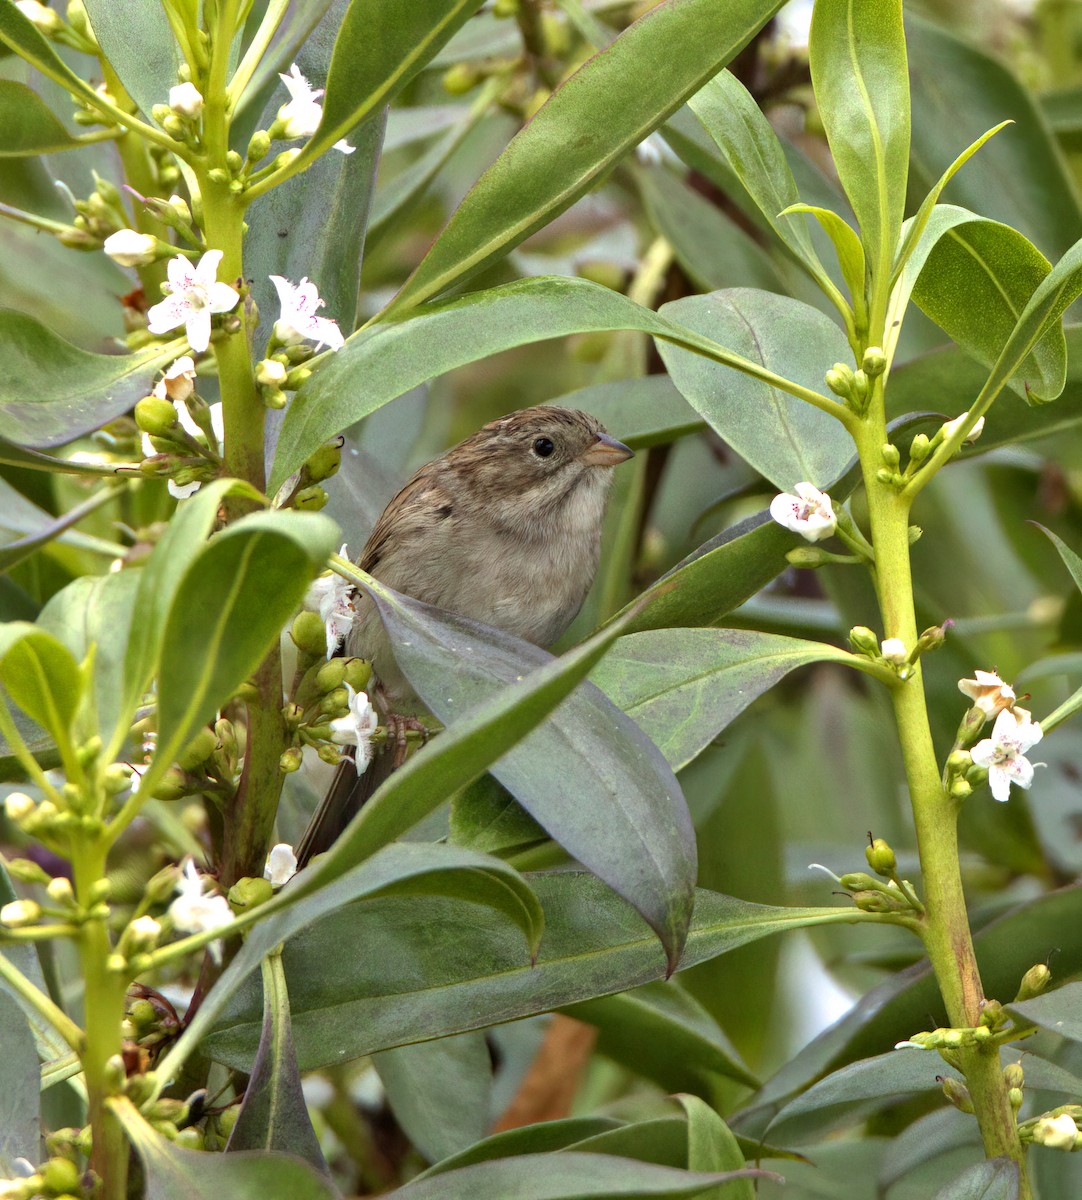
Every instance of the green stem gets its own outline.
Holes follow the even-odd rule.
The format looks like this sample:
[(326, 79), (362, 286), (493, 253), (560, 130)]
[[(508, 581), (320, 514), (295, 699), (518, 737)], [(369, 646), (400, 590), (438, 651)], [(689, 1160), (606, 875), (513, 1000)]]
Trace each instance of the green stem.
[[(920, 930), (952, 1027), (973, 1027), (979, 1024), (984, 993), (969, 926), (958, 856), (957, 804), (944, 789), (938, 770), (918, 659), (910, 679), (891, 692), (912, 807), (922, 873), (925, 911)], [(910, 500), (907, 495), (877, 479), (880, 449), (886, 440), (882, 381), (877, 379), (867, 417), (855, 435), (864, 477), (875, 558), (875, 579), (884, 632), (912, 647), (917, 639), (908, 535)], [(988, 1157), (1005, 1155), (1018, 1163), (1022, 1179), (1021, 1198), (1030, 1197), (1025, 1160), (996, 1049), (973, 1048), (959, 1053)]]

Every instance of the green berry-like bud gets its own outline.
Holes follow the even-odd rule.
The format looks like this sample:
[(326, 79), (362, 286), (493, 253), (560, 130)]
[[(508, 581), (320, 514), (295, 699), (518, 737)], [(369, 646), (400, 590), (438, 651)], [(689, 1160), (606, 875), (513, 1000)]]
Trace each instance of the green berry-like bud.
[(1011, 1107), (1016, 1113), (1020, 1108), (1024, 1100), (1024, 1091), (1020, 1088), (1010, 1088), (1008, 1091), (1008, 1099)]
[(178, 764), (186, 771), (193, 771), (207, 761), (218, 745), (218, 740), (214, 732), (205, 726), (182, 751), (178, 756)]
[(176, 766), (171, 766), (166, 772), (163, 778), (154, 788), (152, 792), (153, 797), (164, 802), (170, 802), (175, 801), (190, 793), (192, 788), (192, 783), (185, 771)]
[(227, 167), (234, 173), (239, 173), (244, 165), (244, 161), (238, 152), (231, 150), (227, 152), (226, 159)]
[(230, 181), (229, 173), (223, 168), (212, 168), (208, 173), (207, 177), (212, 182), (218, 185), (227, 185)]
[(952, 1076), (947, 1076), (942, 1078), (942, 1089), (945, 1096), (952, 1105), (964, 1113), (973, 1114), (975, 1110), (970, 1093), (964, 1083)]
[(21, 928), (34, 924), (40, 919), (42, 911), (40, 905), (30, 899), (23, 899), (10, 902), (0, 907), (0, 924), (12, 928)]
[(201, 1151), (206, 1148), (203, 1133), (195, 1126), (189, 1126), (179, 1130), (175, 1139), (175, 1145), (188, 1150)]
[(922, 433), (915, 436), (911, 442), (910, 451), (910, 460), (915, 463), (923, 461), (928, 455), (930, 448), (930, 440), (927, 435)]
[(473, 65), (466, 63), (457, 63), (450, 67), (445, 73), (442, 79), (442, 86), (449, 95), (461, 95), (468, 92), (477, 85), (481, 77), (480, 73)]
[(847, 890), (879, 890), (882, 885), (876, 879), (864, 872), (849, 872), (840, 877), (841, 886)]
[(102, 878), (97, 880), (90, 886), (88, 894), (88, 900), (91, 906), (107, 902), (110, 898), (112, 893), (112, 884), (108, 878)]
[(852, 390), (854, 395), (861, 400), (865, 399), (869, 393), (870, 387), (868, 377), (862, 369), (858, 369), (853, 375), (853, 379)]
[(980, 1024), (994, 1030), (999, 1028), (1007, 1021), (1007, 1016), (1000, 1001), (992, 999), (985, 1001), (981, 1011)]
[(964, 779), (956, 779), (950, 786), (949, 792), (952, 799), (959, 801), (966, 799), (972, 793), (972, 786)]
[(1017, 1062), (1007, 1064), (1004, 1068), (1003, 1072), (1004, 1080), (1009, 1088), (1022, 1088), (1024, 1085), (1024, 1072), (1021, 1064)]
[(371, 662), (356, 657), (345, 660), (346, 668), (345, 681), (357, 692), (365, 691), (370, 683), (372, 672)]
[(148, 396), (138, 401), (134, 410), (135, 421), (140, 430), (157, 437), (169, 438), (177, 429), (178, 421), (176, 409), (170, 401), (153, 396)]
[(57, 1157), (49, 1160), (41, 1169), (42, 1187), (49, 1193), (58, 1197), (66, 1193), (77, 1195), (81, 1193), (81, 1172), (74, 1162), (66, 1158)]
[(327, 504), (329, 497), (325, 490), (317, 483), (299, 490), (293, 502), (293, 507), (302, 511), (319, 511)]
[(284, 773), (292, 773), (296, 771), (301, 767), (303, 760), (303, 754), (301, 748), (295, 746), (289, 748), (281, 755), (279, 764), (280, 770)]
[(149, 1000), (143, 999), (135, 1000), (128, 1010), (128, 1019), (139, 1029), (153, 1028), (158, 1022), (158, 1015), (156, 1010)]
[(1036, 964), (1025, 973), (1019, 987), (1016, 1001), (1028, 1000), (1040, 995), (1046, 990), (1051, 980), (1051, 972), (1046, 964)]
[(309, 458), (305, 464), (305, 472), (308, 479), (313, 483), (318, 483), (331, 477), (338, 471), (341, 461), (341, 441), (336, 439), (335, 441), (325, 444)]
[(12, 878), (21, 882), (47, 885), (50, 881), (50, 876), (38, 864), (26, 859), (12, 859), (6, 864), (8, 873)]
[(897, 447), (890, 443), (886, 443), (881, 448), (881, 457), (883, 462), (888, 466), (896, 469), (900, 463), (900, 453)]
[(51, 902), (59, 907), (68, 908), (74, 907), (75, 903), (74, 889), (70, 880), (64, 876), (57, 876), (50, 880), (46, 889), (47, 894)]
[(321, 694), (328, 694), (342, 687), (346, 676), (346, 664), (344, 659), (334, 658), (322, 664), (316, 675), (316, 686)]
[(837, 395), (845, 399), (849, 398), (851, 386), (851, 377), (836, 368), (826, 372), (825, 381), (829, 389)]
[(271, 144), (270, 134), (264, 130), (257, 130), (250, 139), (247, 150), (247, 160), (253, 163), (261, 161), (269, 152)]
[(867, 377), (874, 378), (883, 374), (887, 366), (887, 359), (883, 350), (877, 346), (866, 348), (861, 363), (861, 368)]
[(290, 628), (290, 637), (299, 649), (314, 658), (325, 657), (327, 650), (327, 636), (324, 622), (317, 613), (305, 610), (297, 615)]
[(494, 16), (499, 19), (506, 19), (516, 16), (520, 8), (520, 0), (495, 0), (492, 11)]
[(797, 546), (786, 552), (785, 557), (789, 564), (799, 569), (815, 569), (831, 561), (829, 555), (812, 546)]
[(249, 910), (267, 902), (273, 895), (273, 889), (269, 880), (262, 878), (246, 877), (237, 881), (230, 889), (227, 896), (230, 906), (236, 914)]
[(341, 750), (336, 746), (329, 743), (323, 743), (318, 747), (317, 752), (319, 758), (330, 765), (337, 766), (341, 760)]
[(878, 658), (880, 653), (879, 640), (875, 633), (870, 628), (862, 626), (852, 627), (847, 638), (855, 652)]
[(866, 858), (870, 867), (878, 875), (885, 878), (890, 878), (896, 873), (897, 867), (895, 854), (887, 842), (881, 838), (875, 838), (865, 850)]

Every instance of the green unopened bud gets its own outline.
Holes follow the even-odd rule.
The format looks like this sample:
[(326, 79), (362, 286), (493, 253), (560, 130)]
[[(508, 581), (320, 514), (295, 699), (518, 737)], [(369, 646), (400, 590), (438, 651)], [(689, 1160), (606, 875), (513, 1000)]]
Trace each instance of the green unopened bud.
[(942, 625), (927, 628), (920, 634), (917, 644), (917, 654), (923, 654), (938, 649), (946, 640), (947, 629), (951, 623), (949, 621)]
[(853, 373), (852, 390), (854, 397), (860, 400), (865, 400), (870, 390), (870, 384), (867, 376), (861, 368)]
[(881, 458), (886, 465), (893, 468), (897, 468), (900, 463), (900, 452), (896, 446), (890, 443), (886, 443), (881, 448)]
[(964, 1083), (952, 1076), (942, 1077), (941, 1083), (943, 1094), (954, 1107), (967, 1114), (974, 1114), (975, 1110), (971, 1096), (968, 1089)]
[(837, 395), (845, 399), (850, 397), (852, 383), (852, 375), (848, 368), (842, 369), (844, 365), (840, 364), (825, 373), (825, 381), (829, 389)]
[(1007, 1064), (1004, 1068), (1003, 1073), (1004, 1080), (1009, 1088), (1022, 1088), (1024, 1085), (1024, 1072), (1021, 1064), (1017, 1062)]
[(262, 386), (280, 389), (285, 381), (288, 373), (286, 365), (274, 358), (260, 360), (256, 365), (255, 372), (256, 382)]
[(38, 0), (20, 0), (18, 7), (23, 16), (27, 19), (46, 37), (53, 37), (62, 27), (62, 23), (58, 14), (52, 9)]
[(0, 924), (12, 928), (20, 928), (34, 924), (40, 919), (42, 911), (40, 905), (33, 900), (23, 899), (9, 902), (0, 909)]
[(230, 181), (229, 173), (223, 168), (213, 168), (207, 173), (207, 177), (211, 182), (220, 186), (227, 185)]
[(8, 819), (17, 824), (19, 824), (36, 811), (37, 804), (30, 796), (22, 792), (16, 791), (8, 794), (4, 802), (4, 810)]
[(840, 876), (839, 883), (847, 890), (859, 890), (863, 889), (880, 890), (882, 886), (878, 880), (864, 872), (850, 872)]
[(168, 1097), (163, 1097), (154, 1101), (145, 1114), (152, 1120), (163, 1120), (170, 1121), (178, 1126), (186, 1122), (190, 1114), (190, 1107), (186, 1101)]
[(1016, 1112), (1020, 1109), (1024, 1101), (1024, 1092), (1022, 1088), (1010, 1088), (1008, 1091), (1008, 1100), (1012, 1109)]
[(49, 1160), (40, 1170), (43, 1189), (53, 1196), (60, 1197), (65, 1194), (78, 1195), (82, 1193), (81, 1183), (82, 1173), (75, 1163), (66, 1158), (57, 1157)]
[(348, 708), (348, 694), (345, 686), (340, 686), (326, 693), (318, 706), (318, 710), (322, 713), (334, 716), (345, 713)]
[(91, 906), (97, 905), (106, 902), (110, 899), (112, 892), (112, 886), (111, 881), (104, 877), (92, 883), (88, 891), (88, 901)]
[(356, 657), (345, 660), (346, 668), (345, 681), (357, 692), (366, 691), (371, 679), (372, 671), (371, 662)]
[(1052, 978), (1050, 969), (1044, 963), (1035, 965), (1028, 970), (1023, 977), (1015, 1001), (1024, 1001), (1040, 995), (1046, 990)]
[(856, 652), (872, 657), (878, 658), (880, 650), (878, 637), (869, 627), (858, 626), (851, 629), (848, 636), (849, 643)]
[(915, 436), (912, 441), (910, 447), (910, 460), (915, 463), (923, 461), (928, 455), (930, 448), (930, 440), (927, 435), (922, 433)]
[(131, 768), (124, 764), (114, 763), (107, 767), (103, 775), (103, 783), (104, 789), (109, 796), (115, 796), (127, 791), (131, 787), (133, 776)]
[(329, 497), (325, 490), (316, 484), (300, 489), (293, 501), (293, 507), (302, 511), (319, 511), (327, 504)]
[(284, 773), (292, 773), (298, 770), (301, 766), (303, 762), (303, 754), (301, 748), (295, 746), (289, 748), (281, 755), (279, 764), (280, 770)]
[(263, 878), (245, 877), (236, 882), (230, 889), (227, 897), (231, 908), (236, 914), (249, 910), (267, 902), (273, 895), (273, 889), (270, 881)]
[(317, 483), (331, 477), (338, 471), (341, 461), (341, 440), (337, 439), (335, 441), (325, 444), (308, 459), (305, 464), (305, 472), (310, 482)]
[(864, 352), (861, 363), (861, 369), (869, 379), (883, 374), (887, 366), (887, 358), (882, 348), (875, 346), (870, 346)]
[(457, 63), (450, 67), (444, 74), (441, 82), (444, 89), (449, 95), (463, 95), (475, 87), (481, 79), (481, 75), (477, 68), (468, 63)]
[(275, 388), (269, 388), (265, 387), (261, 389), (261, 397), (265, 407), (271, 410), (280, 410), (284, 408), (288, 402), (288, 398), (283, 390)]
[(300, 148), (294, 148), (283, 151), (276, 156), (273, 163), (274, 170), (283, 170), (292, 164), (301, 153)]
[(322, 664), (316, 675), (316, 686), (321, 694), (331, 693), (342, 687), (346, 676), (346, 664), (344, 659), (334, 658)]
[(831, 561), (831, 557), (828, 553), (811, 546), (797, 546), (786, 552), (785, 558), (789, 564), (799, 569), (816, 569)]
[(337, 766), (341, 761), (342, 755), (338, 747), (332, 744), (324, 742), (317, 749), (318, 758), (332, 766)]
[(985, 1001), (981, 1009), (980, 1024), (994, 1030), (1003, 1026), (1008, 1019), (1002, 1004), (997, 1000), (991, 999)]
[(166, 802), (175, 801), (191, 793), (192, 789), (192, 782), (187, 773), (175, 764), (169, 768), (159, 783), (155, 785), (151, 793), (153, 798)]
[(922, 527), (910, 525), (907, 530), (907, 537), (909, 545), (914, 545), (923, 535)]
[(31, 860), (20, 858), (9, 860), (6, 864), (8, 874), (14, 879), (20, 882), (47, 885), (50, 881), (50, 877), (41, 866)]
[(271, 140), (269, 133), (265, 130), (257, 130), (250, 139), (247, 150), (247, 158), (249, 162), (258, 163), (270, 152)]
[(959, 778), (953, 781), (950, 786), (949, 791), (951, 798), (957, 801), (965, 800), (972, 793), (972, 786), (967, 780)]
[(196, 1151), (202, 1151), (206, 1148), (204, 1136), (201, 1130), (195, 1126), (188, 1126), (178, 1131), (174, 1141), (175, 1145), (184, 1149)]
[(888, 843), (883, 838), (875, 838), (865, 850), (866, 858), (870, 867), (876, 874), (885, 878), (890, 878), (896, 873), (897, 864), (894, 852)]
[(244, 165), (244, 160), (237, 151), (231, 150), (227, 152), (226, 159), (227, 167), (235, 174), (240, 172)]
[(158, 1012), (148, 999), (138, 999), (132, 1003), (128, 1010), (128, 1018), (137, 1029), (148, 1029), (158, 1026)]
[(127, 1078), (125, 1066), (121, 1055), (113, 1055), (106, 1061), (104, 1073), (106, 1090), (109, 1094), (114, 1095), (124, 1094)]
[(876, 473), (876, 478), (881, 484), (888, 485), (896, 485), (899, 480), (898, 474), (886, 468), (880, 468)]
[(136, 424), (140, 430), (157, 437), (169, 438), (177, 429), (178, 419), (175, 407), (170, 401), (153, 396), (148, 396), (138, 401), (135, 406), (134, 413)]
[(178, 763), (186, 771), (193, 771), (207, 761), (218, 745), (218, 740), (214, 732), (205, 726), (182, 751), (178, 756)]
[[(287, 389), (295, 391), (301, 388), (311, 376), (312, 372), (310, 368), (302, 366), (298, 366), (291, 370), (286, 378), (285, 385)], [(290, 347), (289, 356), (292, 360), (296, 353), (296, 348)]]
[(520, 9), (520, 0), (495, 0), (492, 11), (494, 16), (499, 19), (504, 19), (516, 16)]
[(169, 115), (164, 118), (161, 122), (162, 129), (172, 137), (180, 140), (184, 139), (188, 131), (188, 122), (182, 117), (177, 115), (170, 110)]
[(47, 894), (52, 903), (62, 908), (72, 908), (75, 904), (74, 890), (71, 881), (63, 876), (57, 876), (50, 880), (46, 889)]

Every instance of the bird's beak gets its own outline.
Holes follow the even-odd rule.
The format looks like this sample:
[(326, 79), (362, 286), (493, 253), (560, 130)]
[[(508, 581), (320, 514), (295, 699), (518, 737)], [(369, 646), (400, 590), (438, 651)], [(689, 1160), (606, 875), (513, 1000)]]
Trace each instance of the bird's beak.
[(595, 444), (580, 456), (580, 460), (587, 465), (596, 466), (613, 467), (634, 456), (633, 451), (623, 443), (605, 433), (597, 433)]

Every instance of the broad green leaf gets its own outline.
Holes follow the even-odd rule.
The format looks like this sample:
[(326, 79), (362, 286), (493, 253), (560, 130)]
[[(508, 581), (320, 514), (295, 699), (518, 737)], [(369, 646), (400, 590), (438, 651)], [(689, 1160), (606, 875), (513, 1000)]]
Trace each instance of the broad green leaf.
[(327, 75), (322, 121), (314, 137), (304, 148), (295, 165), (295, 174), (361, 124), (375, 116), (427, 63), (480, 6), (481, 0), (351, 0), (337, 35)]
[(1078, 1006), (1082, 995), (1082, 983), (1069, 983), (1029, 1000), (1012, 1002), (1009, 1006), (1011, 1012), (1020, 1015), (1024, 1021), (1037, 1025), (1073, 1042), (1082, 1041), (1082, 1009)]
[[(682, 268), (705, 291), (736, 287), (756, 287), (785, 294), (787, 289), (780, 272), (769, 253), (715, 205), (665, 167), (638, 170), (637, 177), (650, 218), (657, 231), (669, 241)], [(697, 95), (696, 104), (714, 85), (709, 84)]]
[(228, 526), (199, 551), (177, 586), (163, 631), (158, 683), (159, 755), (167, 761), (194, 735), (257, 667), (300, 603), (314, 575), (322, 568), (337, 542), (338, 530), (330, 520), (317, 514), (280, 511), (249, 515)]
[[(612, 1130), (603, 1131), (582, 1140), (567, 1148), (576, 1153), (601, 1153), (683, 1169), (688, 1168), (688, 1132), (686, 1122), (673, 1116), (663, 1116), (633, 1122)], [(706, 1166), (698, 1170), (709, 1170)]]
[(75, 660), (67, 648), (53, 636), (26, 622), (13, 622), (0, 626), (0, 682), (18, 706), (62, 745), (68, 743), (70, 727), (78, 710), (82, 689), (82, 675)]
[[(1048, 275), (1052, 266), (1024, 236), (1008, 226), (978, 218), (956, 223), (946, 214), (949, 225), (929, 248), (912, 293), (913, 301), (958, 344), (987, 366), (995, 363), (1035, 290)], [(1063, 389), (1066, 367), (1066, 348), (1062, 330), (1054, 326), (1022, 361), (1009, 384), (1023, 399), (1030, 391), (1037, 397), (1055, 397)]]
[[(496, 914), (434, 896), (381, 899), (320, 914), (317, 897), (302, 902), (309, 917), (321, 916), (302, 936), (286, 942), (283, 954), (291, 996), (294, 1034), (302, 1068), (314, 1067), (420, 1040), (440, 1037), (557, 1009), (663, 978), (666, 968), (654, 934), (632, 908), (591, 874), (563, 871), (528, 877), (545, 911), (545, 935), (534, 966), (524, 959), (521, 934)], [(864, 922), (870, 917), (851, 908), (787, 908), (757, 905), (700, 889), (681, 965), (684, 969), (774, 933), (816, 924)], [(206, 1053), (217, 1060), (244, 1070), (258, 1042), (262, 1007), (256, 986), (234, 986), (244, 973), (228, 968), (224, 1013), (215, 992), (214, 1029), (205, 1040)], [(342, 955), (342, 945), (365, 945), (365, 955)], [(200, 1036), (206, 1027), (202, 1007), (194, 1022)]]
[(92, 705), (91, 727), (85, 736), (99, 735), (108, 746), (112, 737), (127, 735), (135, 708), (124, 712), (124, 661), (129, 642), (137, 592), (141, 583), (141, 569), (128, 569), (99, 576), (82, 576), (53, 596), (39, 616), (39, 627), (55, 636), (71, 650), (76, 660), (81, 661), (96, 647), (90, 690)]
[[(493, 775), (567, 852), (631, 903), (657, 932), (672, 968), (676, 965), (690, 916), (696, 859), (694, 835), (684, 799), (674, 775), (649, 738), (592, 685), (584, 684), (546, 719), (489, 768)], [(448, 727), (477, 714), (496, 697), (537, 669), (553, 669), (550, 653), (494, 628), (420, 604), (374, 583), (366, 585), (390, 639), (398, 667), (430, 710)]]
[(564, 1008), (568, 1015), (596, 1026), (599, 1032), (597, 1050), (636, 1073), (651, 1079), (669, 1092), (686, 1091), (709, 1096), (715, 1074), (755, 1088), (759, 1083), (742, 1061), (721, 1028), (701, 1005), (673, 980), (662, 983), (649, 983), (633, 990)]
[(95, 38), (125, 89), (148, 120), (155, 105), (168, 105), (170, 88), (179, 82), (177, 72), (183, 58), (161, 3), (119, 5), (110, 0), (83, 0)]
[(983, 1157), (979, 1131), (972, 1116), (947, 1105), (939, 1108), (911, 1123), (893, 1139), (885, 1155), (878, 1182), (881, 1187), (888, 1190), (900, 1180), (931, 1159), (945, 1155), (964, 1147), (971, 1147)]
[(706, 424), (679, 392), (667, 375), (649, 375), (642, 377), (592, 385), (561, 396), (552, 402), (591, 413), (615, 436), (634, 450), (673, 443), (684, 435), (699, 432)]
[(704, 1189), (734, 1178), (754, 1177), (762, 1172), (695, 1173), (624, 1158), (574, 1151), (487, 1161), (411, 1182), (393, 1193), (402, 1200), (530, 1200), (621, 1200), (625, 1197), (691, 1197), (703, 1194)]
[(289, 1196), (291, 1200), (336, 1200), (339, 1194), (329, 1180), (292, 1155), (264, 1151), (232, 1154), (217, 1154), (179, 1148), (153, 1129), (128, 1099), (121, 1097), (109, 1101), (143, 1165), (147, 1200), (245, 1200), (266, 1200), (270, 1196)]
[(15, 0), (0, 0), (0, 45), (5, 46), (67, 91), (95, 101), (97, 97), (91, 86), (67, 67), (48, 40), (18, 8)]
[(926, 191), (962, 149), (1005, 118), (1015, 123), (983, 149), (953, 179), (945, 194), (953, 202), (1020, 230), (1052, 260), (1069, 250), (1082, 220), (1077, 186), (1035, 99), (1000, 58), (960, 38), (938, 24), (917, 18), (911, 11), (906, 14), (906, 30), (911, 53), (912, 121), (912, 172), (914, 183)]
[(1009, 1159), (1000, 1157), (974, 1166), (968, 1169), (953, 1182), (936, 1192), (932, 1200), (1018, 1200), (1020, 1193), (1020, 1181), (1018, 1164)]
[[(690, 1170), (719, 1172), (744, 1168), (744, 1158), (736, 1139), (717, 1112), (697, 1096), (679, 1096), (678, 1100), (685, 1111), (688, 1125), (688, 1166)], [(719, 1187), (703, 1194), (702, 1200), (755, 1200), (755, 1185), (751, 1179), (746, 1178)]]
[[(150, 393), (155, 374), (175, 356), (176, 346), (159, 347), (133, 355), (105, 355), (86, 352), (65, 341), (30, 317), (7, 308), (0, 310), (0, 338), (5, 350), (0, 362), (0, 415), (5, 439), (23, 447), (44, 448), (63, 445), (129, 411), (140, 398)], [(0, 7), (0, 28), (2, 32), (4, 9)]]
[(884, 304), (903, 217), (910, 144), (910, 111), (909, 84), (901, 0), (817, 0), (811, 25), (809, 55), (818, 110), (824, 126), (838, 176), (857, 217), (868, 263), (871, 294)]
[(44, 509), (40, 508), (4, 479), (0, 477), (0, 571), (6, 571), (52, 541), (110, 560), (115, 559), (122, 548), (116, 543), (83, 533), (72, 527), (87, 516), (87, 507), (80, 505), (58, 517)]
[[(804, 480), (823, 487), (840, 472), (853, 454), (852, 440), (838, 420), (775, 386), (664, 341), (657, 347), (676, 385), (689, 402), (742, 458), (783, 491)], [(836, 362), (852, 358), (844, 334), (830, 318), (793, 298), (747, 289), (736, 289), (673, 301), (660, 309), (661, 316), (723, 344), (742, 357), (761, 364), (766, 370), (819, 393), (826, 373)]]
[(869, 662), (829, 644), (745, 630), (664, 628), (632, 634), (621, 639), (591, 675), (591, 680), (650, 735), (675, 771), (681, 769), (696, 756), (754, 700), (791, 671), (808, 663), (828, 661), (863, 667)]
[(610, 1116), (587, 1116), (566, 1118), (540, 1122), (500, 1132), (475, 1143), (469, 1148), (434, 1165), (415, 1178), (428, 1178), (471, 1163), (514, 1157), (521, 1154), (544, 1153), (563, 1149), (601, 1133), (622, 1128), (623, 1122)]
[(706, 355), (772, 383), (777, 378), (758, 361), (749, 360), (605, 287), (580, 279), (535, 277), (445, 302), (428, 305), (415, 312), (365, 327), (354, 335), (296, 393), (283, 421), (270, 486), (276, 489), (323, 442), (408, 390), (446, 371), (506, 349), (572, 333), (628, 329), (640, 331)]
[(264, 1015), (260, 1041), (238, 1116), (226, 1147), (229, 1153), (250, 1150), (284, 1152), (303, 1160), (322, 1173), (327, 1173), (327, 1167), (307, 1110), (291, 1030), (288, 992), (280, 956), (271, 953), (263, 962)]
[(64, 127), (50, 109), (32, 89), (21, 83), (9, 80), (0, 80), (0, 158), (58, 152), (78, 145), (77, 141)]
[[(455, 897), (458, 912), (486, 924), (486, 907), (492, 910), (495, 927), (514, 931), (508, 943), (512, 962), (528, 965), (530, 953), (536, 953), (543, 923), (542, 909), (525, 880), (503, 862), (464, 849), (432, 843), (396, 843), (341, 874), (325, 887), (310, 886), (316, 868), (308, 867), (263, 910), (267, 916), (250, 931), (241, 950), (208, 995), (166, 1060), (179, 1060), (197, 1045), (228, 1005), (233, 1004), (238, 987), (282, 941), (333, 913), (351, 913), (366, 907), (352, 902), (378, 896), (404, 899), (407, 907), (423, 908), (434, 896)], [(302, 999), (303, 983), (285, 964), (291, 999), (291, 1020), (301, 1070), (313, 1066), (312, 1040), (302, 1030), (303, 1012), (312, 1002)], [(368, 956), (342, 955), (340, 942), (331, 955), (337, 964), (366, 962), (379, 972), (388, 966)], [(245, 1069), (249, 1071), (263, 1022), (260, 1014), (253, 1025), (254, 1039), (245, 1054)], [(320, 1066), (358, 1056), (333, 1053)], [(371, 1048), (382, 1049), (422, 1038), (406, 1038)], [(319, 1041), (325, 1044), (332, 1029), (319, 1030)], [(263, 1013), (257, 987), (254, 994), (259, 1014)], [(298, 942), (310, 945), (311, 929)], [(329, 961), (325, 966), (332, 975), (337, 968)]]
[[(475, 185), (391, 305), (391, 310), (414, 306), (440, 293), (498, 258), (565, 209), (724, 66), (780, 6), (776, 0), (732, 0), (719, 8), (715, 0), (685, 0), (680, 4), (657, 4), (564, 82)], [(663, 63), (666, 70), (643, 70), (643, 63)]]
[(455, 844), (486, 853), (503, 854), (509, 849), (543, 841), (548, 837), (545, 831), (517, 802), (507, 789), (490, 774), (485, 774), (452, 797), (449, 818), (449, 838)]
[(14, 1159), (21, 1157), (37, 1163), (39, 1156), (40, 1125), (39, 1076), (38, 1057), (32, 1032), (26, 1016), (13, 998), (4, 991), (0, 991), (0, 1043), (5, 1049), (0, 1059), (0, 1168), (11, 1176)]
[(804, 214), (814, 217), (829, 237), (834, 247), (844, 279), (849, 290), (858, 325), (862, 325), (866, 319), (865, 289), (866, 285), (866, 265), (864, 248), (858, 235), (843, 218), (831, 210), (818, 206), (800, 203), (790, 206), (780, 216), (793, 216)]
[(436, 1040), (406, 1045), (374, 1055), (372, 1060), (386, 1091), (388, 1101), (398, 1123), (422, 1157), (432, 1164), (466, 1149), (483, 1138), (488, 1128), (492, 1081), (492, 1062), (483, 1033), (474, 1032)]

